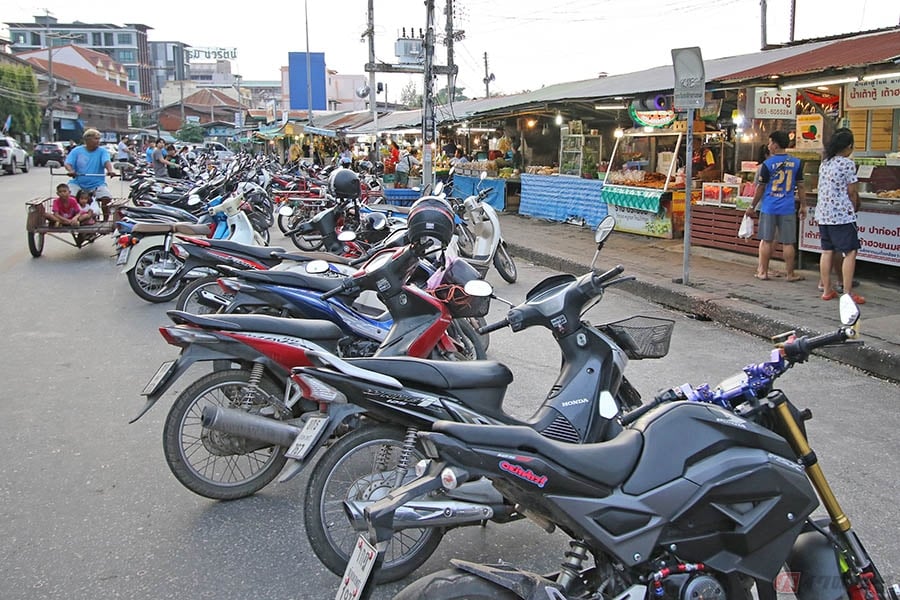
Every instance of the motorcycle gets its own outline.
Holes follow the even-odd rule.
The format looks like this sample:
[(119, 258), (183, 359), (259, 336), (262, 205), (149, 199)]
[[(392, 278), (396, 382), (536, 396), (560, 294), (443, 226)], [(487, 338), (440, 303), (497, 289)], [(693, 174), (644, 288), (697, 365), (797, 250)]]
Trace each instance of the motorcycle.
[[(182, 278), (169, 285), (169, 280), (180, 268), (181, 262), (171, 251), (174, 235), (179, 233), (187, 235), (205, 235), (233, 241), (241, 244), (265, 246), (265, 242), (254, 229), (241, 207), (244, 200), (242, 194), (238, 193), (208, 209), (216, 228), (210, 236), (210, 226), (184, 223), (138, 224), (133, 227), (131, 233), (118, 237), (119, 252), (116, 265), (123, 265), (122, 273), (126, 274), (132, 290), (144, 300), (157, 303), (170, 301), (179, 295), (186, 281)], [(137, 244), (142, 251), (137, 252), (132, 251)]]
[[(615, 598), (632, 600), (712, 598), (750, 600), (754, 585), (759, 600), (776, 599), (775, 579), (783, 567), (800, 578), (791, 579), (799, 600), (898, 600), (900, 586), (886, 584), (832, 491), (806, 436), (805, 423), (813, 415), (796, 407), (774, 384), (778, 377), (809, 358), (813, 350), (855, 338), (859, 310), (848, 295), (841, 299), (842, 326), (834, 332), (812, 337), (784, 337), (764, 363), (752, 364), (715, 387), (685, 385), (665, 391), (650, 403), (620, 418), (624, 431), (608, 442), (579, 446), (565, 445), (540, 437), (529, 428), (440, 422), (419, 437), (430, 459), (417, 467), (422, 476), (367, 508), (368, 536), (360, 536), (361, 551), (351, 556), (344, 577), (355, 577), (366, 567), (376, 568), (392, 535), (395, 512), (411, 500), (442, 489), (456, 489), (471, 478), (485, 476), (544, 527), (559, 526), (573, 539), (559, 571), (547, 577), (505, 565), (492, 566), (453, 560), (453, 568), (425, 576), (397, 594), (396, 599), (448, 600), (473, 597), (543, 599)], [(355, 597), (368, 597), (373, 586), (355, 585), (369, 576), (354, 580)], [(820, 499), (829, 515), (825, 520), (810, 518)], [(338, 595), (351, 590), (343, 582)]]
[[(499, 219), (495, 209), (483, 200), (493, 191), (488, 188), (464, 199), (457, 210), (464, 218), (464, 222), (457, 229), (460, 240), (460, 253), (484, 276), (492, 264), (504, 280), (513, 284), (517, 278), (517, 269), (514, 261), (510, 255), (501, 234)], [(485, 179), (487, 173), (482, 171), (481, 180)]]
[[(525, 302), (510, 309), (506, 319), (481, 329), (486, 333), (508, 325), (514, 332), (538, 325), (550, 329), (562, 355), (560, 373), (547, 397), (531, 418), (521, 421), (502, 410), (503, 395), (514, 377), (507, 367), (495, 361), (453, 364), (408, 358), (370, 358), (347, 360), (319, 353), (308, 353), (308, 358), (317, 368), (298, 368), (295, 380), (304, 390), (304, 397), (317, 401), (320, 408), (303, 430), (273, 422), (252, 432), (262, 440), (317, 439), (293, 468), (302, 468), (336, 428), (346, 423), (350, 431), (336, 440), (317, 460), (310, 475), (305, 500), (305, 526), (313, 550), (330, 570), (341, 574), (354, 547), (357, 532), (365, 528), (363, 514), (369, 505), (414, 477), (413, 466), (425, 455), (415, 436), (439, 420), (500, 425), (532, 431), (536, 437), (566, 444), (585, 444), (616, 438), (622, 430), (616, 419), (622, 412), (640, 406), (640, 396), (623, 375), (629, 359), (658, 358), (666, 355), (673, 325), (672, 320), (642, 317), (639, 326), (628, 320), (593, 327), (580, 319), (584, 311), (601, 299), (605, 288), (631, 279), (619, 276), (624, 269), (618, 267), (601, 274), (592, 271), (580, 277), (557, 275), (546, 278), (528, 293)], [(406, 577), (428, 559), (447, 529), (492, 521), (503, 523), (525, 515), (504, 493), (478, 478), (448, 494), (412, 501), (399, 513), (384, 563), (377, 576), (380, 583)], [(202, 415), (209, 428), (234, 435), (250, 435), (240, 427), (240, 415), (226, 409), (209, 408)], [(610, 217), (598, 229), (598, 246), (611, 231), (615, 221)], [(467, 287), (477, 295), (479, 283), (471, 282)], [(314, 429), (327, 428), (321, 437)]]
[[(286, 449), (296, 437), (284, 443), (258, 443), (253, 428), (275, 420), (284, 421), (293, 430), (299, 431), (317, 406), (302, 399), (301, 388), (289, 378), (291, 367), (310, 364), (305, 354), (312, 351), (337, 353), (347, 347), (346, 334), (334, 323), (309, 319), (284, 319), (262, 315), (194, 315), (172, 310), (168, 314), (175, 324), (159, 330), (167, 342), (182, 349), (178, 360), (164, 362), (142, 392), (147, 401), (139, 414), (130, 422), (136, 422), (195, 362), (212, 362), (217, 369), (184, 390), (175, 401), (164, 423), (164, 445), (166, 460), (177, 479), (192, 492), (214, 499), (235, 499), (255, 493), (273, 479), (285, 464)], [(422, 290), (404, 284), (403, 271), (412, 268), (422, 249), (409, 246), (397, 250), (389, 248), (374, 256), (349, 284), (344, 278), (314, 277), (317, 286), (331, 295), (353, 295), (353, 287), (376, 287), (376, 282), (390, 281), (390, 290), (381, 282), (386, 305), (392, 308), (394, 322), (376, 353), (386, 356), (402, 355), (427, 356), (455, 343), (446, 334), (453, 323), (444, 304)], [(207, 427), (198, 419), (208, 406), (226, 407), (258, 424), (251, 426), (249, 436), (232, 436)]]

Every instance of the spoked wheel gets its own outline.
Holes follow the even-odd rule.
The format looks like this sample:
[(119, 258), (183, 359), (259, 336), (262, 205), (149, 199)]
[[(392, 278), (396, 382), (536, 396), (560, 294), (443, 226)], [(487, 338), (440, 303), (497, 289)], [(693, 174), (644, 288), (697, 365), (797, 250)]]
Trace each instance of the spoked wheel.
[[(415, 478), (414, 465), (425, 456), (417, 444), (408, 455), (404, 455), (404, 429), (375, 424), (356, 429), (343, 436), (321, 456), (311, 474), (305, 497), (304, 514), (307, 534), (313, 550), (326, 567), (336, 574), (342, 575), (359, 533), (350, 522), (344, 510), (343, 501), (373, 501), (383, 498), (393, 489)], [(382, 569), (376, 574), (375, 581), (381, 583), (393, 581), (406, 577), (425, 562), (436, 549), (443, 535), (442, 528), (403, 529), (395, 532), (387, 548)]]
[(513, 600), (519, 598), (518, 595), (481, 577), (456, 569), (446, 569), (422, 577), (400, 591), (398, 595), (394, 596), (394, 600)]
[(228, 306), (235, 295), (224, 292), (217, 282), (218, 276), (212, 276), (197, 279), (186, 286), (179, 296), (176, 302), (176, 309), (198, 315), (223, 312)]
[(28, 232), (27, 237), (29, 251), (33, 257), (40, 257), (43, 251), (45, 239), (45, 234), (37, 232)]
[(164, 269), (168, 271), (179, 268), (182, 263), (170, 253), (166, 252), (162, 245), (148, 249), (138, 259), (134, 267), (127, 274), (129, 283), (136, 294), (143, 299), (150, 302), (159, 303), (171, 301), (179, 295), (184, 285), (184, 281), (180, 280), (168, 289), (164, 288), (167, 276), (153, 271)]
[(182, 392), (173, 405), (166, 419), (163, 435), (164, 455), (171, 470), (180, 483), (195, 493), (216, 500), (231, 500), (251, 495), (265, 486), (280, 472), (286, 461), (283, 447), (267, 447), (259, 449), (248, 440), (204, 428), (201, 423), (202, 410), (206, 406), (241, 408), (255, 414), (265, 413), (268, 404), (262, 396), (281, 396), (281, 386), (266, 378), (260, 380), (261, 393), (249, 393), (250, 371), (243, 369), (232, 369), (214, 372), (201, 378)]
[(448, 328), (446, 333), (455, 341), (456, 349), (452, 351), (448, 351), (436, 348), (434, 352), (434, 358), (454, 361), (475, 360), (486, 360), (486, 352), (480, 336), (475, 330), (468, 320), (454, 318)]
[(498, 247), (493, 259), (493, 263), (496, 268), (503, 279), (509, 283), (515, 283), (517, 276), (517, 268), (512, 258), (509, 254), (505, 242), (501, 242)]
[(324, 245), (324, 238), (320, 233), (303, 235), (299, 234), (295, 234), (290, 237), (295, 246), (304, 251), (316, 251), (322, 249)]

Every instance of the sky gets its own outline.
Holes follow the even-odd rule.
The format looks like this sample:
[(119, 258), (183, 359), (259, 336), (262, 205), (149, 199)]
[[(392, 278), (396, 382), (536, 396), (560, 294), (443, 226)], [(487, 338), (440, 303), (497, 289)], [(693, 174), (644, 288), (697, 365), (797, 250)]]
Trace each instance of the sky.
[[(465, 31), (465, 40), (454, 45), (459, 71), (457, 84), (469, 98), (485, 96), (485, 52), (494, 81), (490, 85), (490, 94), (522, 92), (552, 84), (593, 78), (602, 73), (619, 74), (671, 63), (671, 48), (699, 46), (705, 59), (757, 52), (761, 46), (760, 0), (453, 0), (455, 29)], [(246, 80), (278, 80), (291, 52), (305, 52), (304, 3), (299, 0), (267, 0), (257, 5), (205, 0), (169, 3), (121, 2), (86, 2), (82, 0), (1, 0), (0, 22), (29, 22), (47, 10), (62, 23), (77, 20), (88, 23), (141, 23), (151, 27), (150, 41), (179, 41), (197, 47), (235, 47), (238, 57), (232, 69)], [(343, 74), (363, 74), (369, 46), (361, 37), (366, 28), (368, 0), (308, 1), (309, 50), (324, 53), (327, 67)], [(796, 0), (795, 40), (894, 26), (900, 24), (900, 3), (896, 0)], [(423, 0), (374, 0), (377, 60), (395, 64), (394, 43), (403, 28), (425, 28), (425, 9)], [(770, 44), (788, 41), (791, 0), (767, 0), (767, 38)], [(378, 74), (378, 80), (386, 83), (389, 102), (398, 101), (402, 87), (413, 80), (421, 92), (422, 76)], [(444, 34), (446, 0), (436, 0), (436, 30)], [(446, 64), (443, 44), (439, 47), (437, 64)], [(436, 89), (446, 86), (446, 78), (440, 77)]]

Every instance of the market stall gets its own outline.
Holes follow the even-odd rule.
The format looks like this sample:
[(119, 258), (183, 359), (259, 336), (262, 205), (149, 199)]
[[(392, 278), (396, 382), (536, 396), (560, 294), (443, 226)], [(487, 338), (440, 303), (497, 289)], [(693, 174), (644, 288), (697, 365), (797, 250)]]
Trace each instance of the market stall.
[(569, 176), (530, 174), (525, 172), (521, 176), (521, 202), (519, 208), (519, 214), (558, 221), (582, 222), (594, 228), (607, 214), (607, 206), (602, 200), (603, 181)]

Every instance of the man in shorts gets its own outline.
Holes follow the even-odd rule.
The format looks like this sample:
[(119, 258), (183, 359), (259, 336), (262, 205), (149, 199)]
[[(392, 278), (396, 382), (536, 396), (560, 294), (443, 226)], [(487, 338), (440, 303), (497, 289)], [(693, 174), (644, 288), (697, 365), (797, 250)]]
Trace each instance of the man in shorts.
[(109, 203), (112, 197), (111, 193), (106, 184), (104, 173), (112, 178), (116, 176), (107, 149), (100, 146), (101, 134), (97, 129), (86, 129), (83, 136), (84, 145), (74, 148), (68, 155), (65, 161), (64, 166), (71, 179), (69, 186), (73, 196), (77, 196), (78, 190), (83, 189), (92, 193), (94, 198), (100, 203), (104, 221), (109, 219)]
[[(760, 166), (757, 174), (755, 195), (751, 204), (744, 213), (751, 216), (759, 208), (758, 238), (760, 239), (756, 279), (769, 280), (769, 263), (772, 255), (775, 239), (782, 243), (787, 281), (799, 281), (805, 278), (794, 272), (798, 228), (797, 213), (804, 219), (807, 211), (804, 185), (802, 179), (802, 162), (798, 158), (788, 155), (785, 151), (790, 142), (788, 134), (782, 131), (774, 131), (769, 136), (768, 148), (770, 156)], [(799, 199), (799, 212), (795, 203)]]

